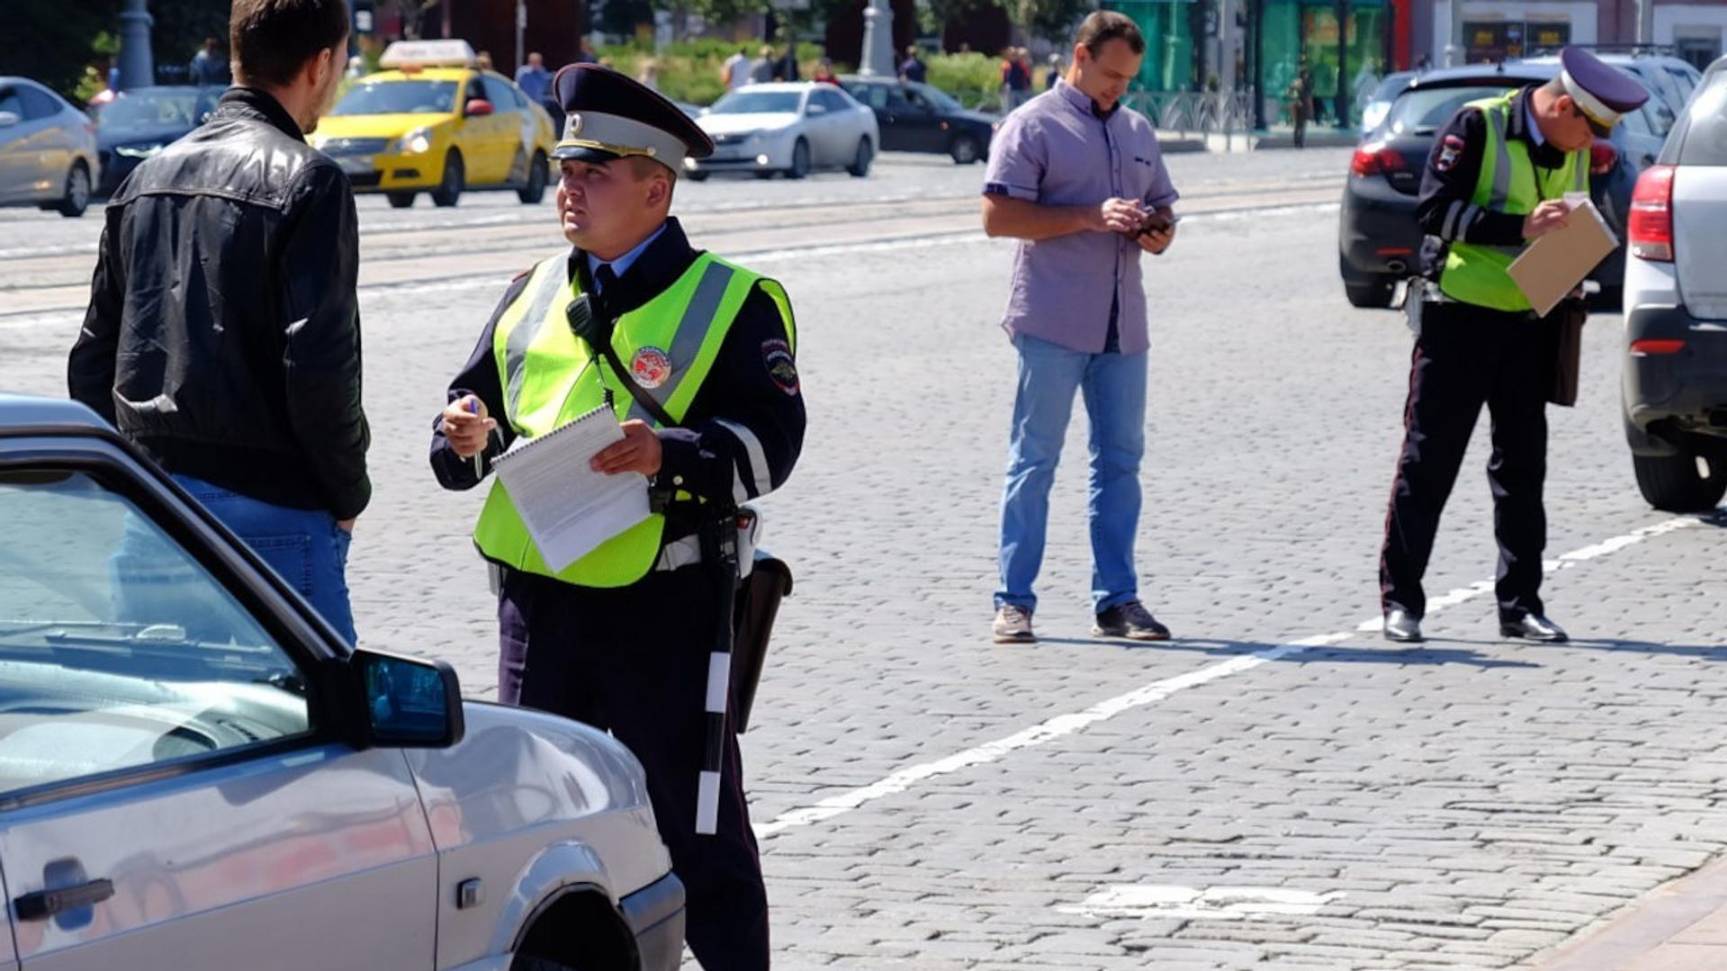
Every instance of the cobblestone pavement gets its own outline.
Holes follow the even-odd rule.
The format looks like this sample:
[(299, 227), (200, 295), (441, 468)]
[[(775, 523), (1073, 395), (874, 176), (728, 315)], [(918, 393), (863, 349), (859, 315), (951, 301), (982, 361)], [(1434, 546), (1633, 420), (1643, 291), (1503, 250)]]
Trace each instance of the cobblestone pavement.
[[(761, 262), (788, 285), (798, 309), (811, 434), (798, 473), (767, 505), (768, 545), (798, 572), (744, 750), (772, 899), (780, 968), (1513, 969), (1727, 847), (1727, 762), (1711, 734), (1726, 692), (1712, 665), (1727, 658), (1727, 584), (1720, 572), (1723, 518), (1677, 520), (1647, 509), (1635, 489), (1618, 421), (1618, 317), (1600, 316), (1587, 328), (1582, 401), (1550, 412), (1549, 556), (1568, 555), (1545, 589), (1552, 612), (1579, 640), (1563, 648), (1500, 642), (1490, 597), (1478, 594), (1494, 563), (1482, 427), (1453, 497), (1430, 575), (1430, 592), (1465, 591), (1428, 619), (1429, 644), (1397, 649), (1356, 628), (1376, 613), (1375, 563), (1406, 385), (1409, 336), (1396, 315), (1349, 309), (1335, 275), (1335, 208), (1192, 218), (1169, 255), (1147, 262), (1152, 324), (1150, 429), (1139, 552), (1144, 598), (1178, 635), (1168, 646), (1130, 647), (1089, 637), (1082, 409), (1055, 489), (1037, 647), (996, 648), (986, 637), (1013, 360), (999, 329), (1011, 246), (967, 239), (814, 250)], [(495, 627), (483, 573), (465, 538), (481, 496), (441, 493), (423, 465), (427, 428), (503, 281), (497, 285), (373, 291), (363, 301), (377, 494), (357, 533), (351, 577), (363, 639), (372, 646), (436, 655), (457, 663), (470, 695), (492, 694)], [(56, 394), (76, 321), (0, 328), (0, 388)], [(1178, 173), (1189, 190), (1246, 171), (1210, 158)], [(21, 244), (11, 222), (0, 224), (0, 249)]]

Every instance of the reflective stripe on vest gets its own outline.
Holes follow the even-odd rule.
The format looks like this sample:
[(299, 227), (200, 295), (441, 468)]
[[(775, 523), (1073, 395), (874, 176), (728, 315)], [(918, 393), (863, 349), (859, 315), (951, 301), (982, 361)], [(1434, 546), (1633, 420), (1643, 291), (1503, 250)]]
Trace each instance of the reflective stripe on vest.
[[(567, 305), (581, 295), (580, 283), (569, 279), (567, 254), (540, 262), (525, 288), (500, 317), (493, 338), (493, 352), (505, 393), (506, 418), (519, 438), (538, 437), (602, 404), (609, 388), (618, 416), (658, 425), (637, 403), (614, 370), (571, 333), (567, 323)], [(612, 346), (627, 369), (641, 351), (658, 351), (670, 362), (670, 370), (658, 387), (644, 388), (674, 421), (681, 421), (711, 370), (724, 340), (750, 292), (759, 285), (779, 309), (789, 344), (795, 344), (795, 328), (788, 299), (779, 283), (703, 253), (680, 278), (645, 305), (615, 320)], [(634, 583), (653, 568), (660, 552), (665, 519), (659, 514), (611, 539), (562, 571), (552, 571), (540, 556), (501, 483), (495, 480), (473, 535), (485, 557), (513, 568), (589, 587), (617, 587)]]
[[(1511, 92), (1503, 96), (1469, 104), (1483, 112), (1488, 140), (1470, 206), (1518, 215), (1527, 215), (1544, 199), (1561, 198), (1566, 191), (1587, 191), (1589, 167), (1588, 150), (1568, 153), (1564, 165), (1552, 170), (1534, 166), (1525, 140), (1507, 138), (1508, 121), (1518, 92)], [(1467, 303), (1508, 312), (1529, 311), (1531, 305), (1506, 270), (1522, 251), (1522, 246), (1495, 246), (1452, 241), (1439, 283), (1446, 296)], [(1468, 209), (1458, 223), (1466, 225), (1470, 216)]]

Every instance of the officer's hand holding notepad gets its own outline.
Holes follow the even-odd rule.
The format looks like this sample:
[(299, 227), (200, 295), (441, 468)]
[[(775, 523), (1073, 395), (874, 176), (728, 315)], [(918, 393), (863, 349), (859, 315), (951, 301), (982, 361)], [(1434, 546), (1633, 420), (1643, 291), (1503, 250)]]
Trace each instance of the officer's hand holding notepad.
[(589, 462), (596, 454), (625, 436), (611, 409), (600, 407), (538, 438), (521, 440), (491, 463), (548, 567), (559, 572), (609, 539), (645, 520), (650, 514), (647, 478), (639, 473), (604, 474), (593, 470)]
[(1618, 247), (1618, 241), (1602, 215), (1586, 194), (1567, 194), (1566, 201), (1573, 204), (1566, 225), (1537, 237), (1510, 266), (1508, 271), (1538, 315), (1545, 316), (1568, 295), (1573, 292), (1600, 263)]

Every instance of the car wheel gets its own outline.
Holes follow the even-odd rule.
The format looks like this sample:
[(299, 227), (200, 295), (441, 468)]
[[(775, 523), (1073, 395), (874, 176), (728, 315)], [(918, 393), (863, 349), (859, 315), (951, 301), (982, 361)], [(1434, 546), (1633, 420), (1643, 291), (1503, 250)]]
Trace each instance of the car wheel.
[(765, 171), (756, 171), (753, 173), (755, 178), (759, 180), (768, 180), (772, 179), (775, 173), (770, 170)]
[(457, 205), (465, 183), (465, 170), (463, 161), (459, 152), (451, 151), (446, 158), (442, 180), (438, 188), (432, 191), (431, 196), (435, 205), (441, 207), (452, 207)]
[(518, 198), (523, 204), (536, 205), (542, 202), (546, 190), (548, 178), (548, 160), (543, 153), (536, 151), (533, 155), (528, 174), (526, 186), (518, 191)]
[(694, 182), (705, 182), (708, 178), (710, 173), (703, 171), (690, 171), (685, 174), (685, 177)]
[(412, 207), (416, 200), (416, 192), (387, 192), (386, 197), (390, 206), (397, 209), (406, 209)]
[(1727, 463), (1702, 459), (1689, 451), (1681, 451), (1678, 455), (1664, 456), (1632, 455), (1634, 470), (1639, 488), (1647, 502), (1656, 509), (1673, 512), (1705, 512), (1716, 508), (1727, 491)]
[(867, 177), (873, 160), (873, 149), (869, 138), (862, 138), (858, 145), (853, 163), (847, 170), (850, 175), (859, 178)]
[(968, 165), (977, 162), (981, 156), (979, 145), (976, 139), (969, 135), (959, 135), (953, 141), (950, 147), (949, 153), (955, 163), (961, 165)]
[(809, 172), (811, 163), (810, 158), (810, 150), (807, 142), (800, 138), (796, 143), (793, 150), (791, 167), (785, 173), (788, 178), (795, 179), (803, 179)]
[(1381, 309), (1388, 308), (1391, 304), (1394, 288), (1393, 283), (1376, 281), (1365, 284), (1345, 283), (1346, 295), (1351, 305), (1358, 308), (1368, 308)]
[(75, 161), (67, 177), (64, 196), (56, 208), (64, 216), (70, 218), (81, 217), (88, 208), (91, 192), (91, 182), (89, 173), (84, 161)]

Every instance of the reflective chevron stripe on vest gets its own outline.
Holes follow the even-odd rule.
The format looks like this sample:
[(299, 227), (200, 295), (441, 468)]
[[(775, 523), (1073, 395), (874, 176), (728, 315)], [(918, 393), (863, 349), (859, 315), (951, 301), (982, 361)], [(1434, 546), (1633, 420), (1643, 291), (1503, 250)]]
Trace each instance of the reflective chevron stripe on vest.
[[(1482, 110), (1488, 139), (1470, 206), (1458, 213), (1456, 222), (1462, 226), (1474, 215), (1469, 209), (1476, 207), (1519, 215), (1529, 214), (1543, 199), (1561, 198), (1568, 191), (1588, 191), (1589, 151), (1569, 152), (1563, 165), (1553, 170), (1534, 166), (1525, 140), (1508, 138), (1506, 134), (1517, 91), (1499, 97), (1473, 102), (1467, 106)], [(1445, 295), (1462, 302), (1508, 312), (1528, 311), (1531, 305), (1506, 270), (1523, 248), (1452, 242), (1438, 284)]]
[[(519, 438), (536, 438), (603, 404), (609, 387), (619, 419), (633, 418), (659, 425), (635, 400), (619, 376), (570, 331), (565, 313), (569, 303), (581, 294), (580, 283), (569, 278), (567, 252), (538, 263), (527, 285), (501, 316), (494, 333), (493, 354), (504, 390), (508, 422)], [(662, 351), (670, 367), (662, 382), (647, 391), (674, 421), (681, 421), (714, 365), (724, 340), (751, 290), (759, 284), (778, 307), (788, 343), (795, 345), (795, 328), (788, 298), (779, 283), (705, 253), (673, 284), (643, 306), (615, 320), (612, 344), (620, 361), (630, 368), (639, 351)], [(475, 528), (474, 541), (488, 560), (585, 587), (611, 588), (632, 584), (652, 570), (661, 547), (665, 518), (658, 514), (606, 542), (561, 572), (546, 565), (502, 484), (495, 480)]]

